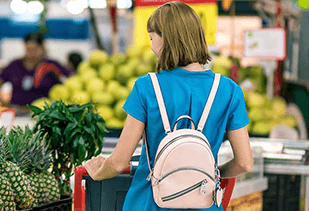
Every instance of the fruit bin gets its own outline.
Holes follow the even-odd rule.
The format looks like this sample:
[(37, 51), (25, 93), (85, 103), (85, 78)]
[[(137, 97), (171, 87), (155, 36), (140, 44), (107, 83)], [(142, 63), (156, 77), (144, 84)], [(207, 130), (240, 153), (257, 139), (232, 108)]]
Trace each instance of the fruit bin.
[(31, 211), (72, 211), (72, 197), (68, 195), (64, 195), (62, 196), (61, 196), (60, 200), (50, 203), (45, 204), (38, 206), (32, 208)]

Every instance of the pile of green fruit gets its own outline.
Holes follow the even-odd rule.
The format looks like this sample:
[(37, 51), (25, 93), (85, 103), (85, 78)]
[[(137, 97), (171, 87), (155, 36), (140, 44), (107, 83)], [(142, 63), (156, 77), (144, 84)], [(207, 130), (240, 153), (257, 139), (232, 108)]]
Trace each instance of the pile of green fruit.
[(137, 78), (150, 72), (154, 72), (156, 69), (156, 57), (150, 48), (141, 48), (137, 46), (132, 46), (127, 49), (126, 54), (120, 53), (116, 53), (110, 56), (106, 52), (99, 50), (94, 50), (90, 55), (88, 60), (81, 63), (78, 67), (77, 74), (67, 79), (64, 84), (55, 85), (49, 92), (49, 99), (39, 99), (31, 104), (40, 107), (44, 107), (44, 101), (50, 104), (51, 101), (57, 100), (61, 100), (68, 104), (84, 104), (91, 101), (95, 103), (98, 111), (105, 121), (107, 128), (123, 128), (126, 114), (122, 107), (125, 101), (132, 89)]
[(7, 134), (5, 129), (3, 126), (0, 130), (0, 195), (0, 209), (11, 211), (18, 210), (23, 210), (40, 205), (53, 202), (60, 199), (60, 193), (58, 187), (58, 183), (49, 170), (52, 165), (50, 153), (47, 148), (46, 140), (42, 137), (40, 133), (33, 133), (27, 126), (24, 130), (19, 127), (15, 127)]
[(264, 72), (263, 68), (259, 65), (248, 66), (246, 67), (241, 67), (238, 58), (226, 57), (220, 55), (214, 58), (212, 65), (212, 72), (219, 73), (225, 76), (230, 77), (230, 70), (233, 64), (238, 66), (237, 78), (237, 82), (242, 88), (244, 93), (247, 109), (248, 115), (250, 122), (248, 126), (248, 130), (251, 136), (259, 135), (260, 136), (267, 136), (273, 128), (280, 124), (285, 125), (289, 127), (296, 128), (298, 124), (294, 116), (290, 115), (286, 113), (286, 108), (287, 104), (285, 100), (281, 97), (277, 96), (271, 99), (266, 95), (267, 89), (267, 77)]
[(282, 97), (276, 96), (271, 99), (265, 94), (260, 93), (255, 91), (244, 91), (244, 93), (247, 109), (248, 115), (250, 122), (248, 126), (248, 130), (250, 134), (264, 135), (268, 135), (272, 129), (278, 125), (285, 125), (292, 128), (297, 128), (298, 124), (294, 116), (289, 114), (288, 115), (286, 111), (287, 103)]

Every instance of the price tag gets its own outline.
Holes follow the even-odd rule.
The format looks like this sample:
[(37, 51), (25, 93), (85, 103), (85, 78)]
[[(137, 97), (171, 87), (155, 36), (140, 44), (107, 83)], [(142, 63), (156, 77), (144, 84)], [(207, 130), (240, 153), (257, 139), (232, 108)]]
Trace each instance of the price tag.
[(0, 112), (0, 124), (1, 128), (3, 125), (7, 130), (8, 133), (11, 130), (15, 116), (15, 110), (11, 109), (7, 109)]

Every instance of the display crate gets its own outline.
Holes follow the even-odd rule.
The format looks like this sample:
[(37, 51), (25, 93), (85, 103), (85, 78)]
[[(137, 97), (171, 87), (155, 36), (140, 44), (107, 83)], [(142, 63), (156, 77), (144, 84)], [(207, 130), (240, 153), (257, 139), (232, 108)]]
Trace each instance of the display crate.
[(58, 200), (54, 202), (45, 204), (38, 206), (32, 208), (31, 211), (72, 211), (72, 197), (68, 195), (65, 195), (61, 196), (60, 200)]
[(265, 174), (266, 177), (268, 177), (268, 188), (263, 194), (263, 211), (294, 211), (299, 210), (300, 188), (301, 176), (297, 175), (290, 175), (270, 174)]

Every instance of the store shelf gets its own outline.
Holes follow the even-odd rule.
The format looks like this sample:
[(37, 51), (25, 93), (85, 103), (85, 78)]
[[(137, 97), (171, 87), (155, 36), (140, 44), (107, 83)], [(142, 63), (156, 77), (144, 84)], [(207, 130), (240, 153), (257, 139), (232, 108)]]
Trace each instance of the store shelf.
[(309, 175), (309, 166), (307, 165), (300, 165), (282, 164), (264, 164), (264, 171), (265, 173), (280, 174), (285, 174), (304, 175)]
[(245, 196), (250, 194), (256, 192), (267, 190), (268, 186), (268, 181), (266, 177), (262, 177), (264, 178), (250, 180), (246, 181), (237, 182), (235, 185), (231, 200), (232, 199), (233, 199)]

